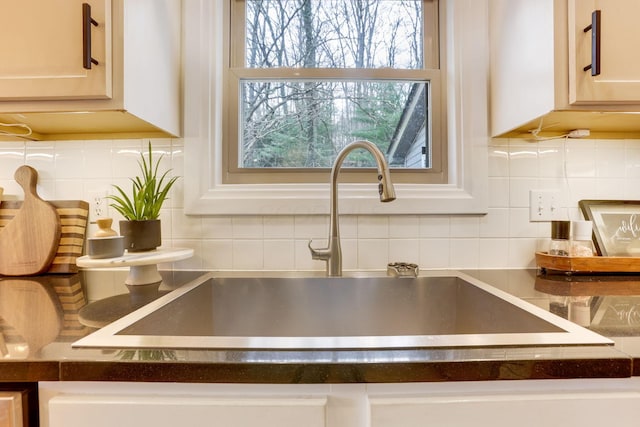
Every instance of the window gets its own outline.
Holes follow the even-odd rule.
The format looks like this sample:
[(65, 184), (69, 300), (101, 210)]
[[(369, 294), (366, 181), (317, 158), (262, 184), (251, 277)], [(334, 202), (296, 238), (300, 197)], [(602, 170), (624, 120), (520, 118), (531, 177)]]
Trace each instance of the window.
[[(372, 141), (386, 154), (398, 182), (446, 182), (446, 145), (443, 130), (444, 111), (439, 64), (438, 1), (433, 0), (230, 0), (226, 96), (224, 122), (228, 124), (224, 132), (225, 183), (325, 182), (334, 160), (340, 150), (354, 140), (365, 139)], [(358, 168), (372, 169), (375, 165), (369, 153), (356, 153), (346, 157), (344, 167), (354, 169), (341, 175), (343, 180), (355, 182), (371, 180)]]
[[(210, 215), (289, 215), (328, 214), (328, 180), (319, 182), (279, 181), (256, 183), (229, 183), (222, 149), (228, 145), (229, 122), (226, 117), (227, 111), (238, 110), (238, 101), (223, 95), (228, 84), (229, 47), (226, 43), (225, 29), (229, 29), (229, 5), (224, 1), (198, 0), (183, 0), (183, 50), (184, 111), (183, 138), (185, 150), (184, 173), (184, 210), (187, 214)], [(391, 203), (379, 204), (376, 179), (369, 176), (360, 183), (345, 183), (340, 186), (340, 210), (342, 214), (423, 214), (486, 213), (488, 199), (487, 150), (489, 135), (487, 125), (489, 50), (489, 0), (439, 0), (439, 23), (446, 22), (439, 29), (440, 44), (445, 46), (440, 55), (441, 91), (447, 95), (446, 122), (441, 128), (446, 131), (446, 151), (441, 158), (446, 159), (446, 182), (433, 184), (402, 182), (396, 169), (391, 174), (396, 184), (397, 201)], [(386, 71), (382, 69), (344, 71), (362, 79)], [(249, 70), (245, 73), (260, 72), (265, 79), (265, 70)], [(397, 70), (393, 73), (411, 73), (417, 70)], [(341, 183), (349, 180), (341, 174)], [(272, 175), (261, 170), (264, 176)]]

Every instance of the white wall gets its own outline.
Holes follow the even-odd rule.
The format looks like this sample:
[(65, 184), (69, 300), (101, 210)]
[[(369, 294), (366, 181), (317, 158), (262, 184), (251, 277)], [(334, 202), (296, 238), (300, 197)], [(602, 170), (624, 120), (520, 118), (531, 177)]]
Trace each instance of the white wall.
[[(577, 201), (584, 198), (607, 199), (640, 199), (640, 140), (560, 140), (532, 143), (517, 139), (496, 139), (491, 142), (489, 153), (490, 210), (487, 216), (372, 216), (342, 217), (341, 224), (344, 269), (382, 269), (391, 261), (417, 262), (421, 268), (512, 268), (533, 267), (536, 247), (542, 249), (550, 228), (548, 223), (529, 223), (529, 189), (564, 188), (570, 219), (579, 219)], [(196, 251), (195, 257), (175, 264), (175, 268), (256, 270), (309, 269), (323, 270), (324, 263), (312, 260), (306, 245), (311, 237), (320, 245), (328, 233), (328, 216), (226, 217), (185, 217), (182, 208), (182, 180), (179, 180), (162, 213), (164, 246), (191, 247)], [(112, 183), (128, 186), (127, 177), (136, 175), (138, 154), (146, 146), (147, 140), (116, 140), (112, 141), (0, 142), (0, 184), (5, 190), (5, 198), (22, 199), (22, 191), (13, 180), (13, 173), (22, 164), (29, 164), (39, 171), (39, 195), (48, 200), (77, 199), (88, 200), (92, 190), (109, 189)], [(166, 167), (183, 177), (183, 140), (153, 140), (154, 149), (166, 152)], [(112, 208), (109, 215), (118, 218)]]

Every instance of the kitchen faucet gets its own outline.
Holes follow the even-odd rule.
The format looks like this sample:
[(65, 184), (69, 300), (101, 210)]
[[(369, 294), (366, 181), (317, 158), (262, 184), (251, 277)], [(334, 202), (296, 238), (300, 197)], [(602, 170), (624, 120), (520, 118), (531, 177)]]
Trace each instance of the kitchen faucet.
[(313, 259), (326, 261), (326, 266), (327, 276), (342, 276), (342, 257), (340, 241), (338, 218), (337, 183), (340, 170), (344, 159), (353, 150), (359, 148), (363, 148), (367, 150), (372, 154), (376, 161), (378, 170), (379, 192), (381, 202), (390, 202), (396, 199), (394, 188), (390, 178), (389, 168), (385, 158), (381, 151), (371, 142), (363, 140), (359, 140), (351, 143), (342, 149), (336, 158), (331, 171), (330, 208), (330, 226), (328, 244), (327, 248), (317, 249), (312, 248), (310, 239), (308, 245)]

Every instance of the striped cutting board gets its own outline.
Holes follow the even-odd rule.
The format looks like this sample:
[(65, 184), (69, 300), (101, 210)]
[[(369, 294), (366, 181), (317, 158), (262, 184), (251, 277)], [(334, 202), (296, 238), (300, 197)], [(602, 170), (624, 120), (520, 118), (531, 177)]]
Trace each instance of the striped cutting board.
[[(82, 255), (87, 225), (89, 206), (88, 202), (77, 200), (67, 200), (63, 201), (47, 201), (55, 207), (60, 218), (61, 226), (61, 236), (57, 251), (47, 273), (74, 273), (78, 271), (75, 259)], [(14, 217), (22, 205), (22, 201), (15, 201), (3, 200), (0, 205), (0, 231)]]

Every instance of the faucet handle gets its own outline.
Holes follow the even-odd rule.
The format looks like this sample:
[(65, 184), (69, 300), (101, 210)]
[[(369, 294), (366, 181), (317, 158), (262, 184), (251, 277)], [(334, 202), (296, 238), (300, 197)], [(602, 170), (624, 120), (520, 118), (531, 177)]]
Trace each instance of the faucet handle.
[(308, 247), (311, 253), (312, 257), (312, 259), (319, 260), (327, 260), (329, 259), (331, 254), (330, 253), (329, 248), (315, 249), (312, 246), (312, 239), (308, 241)]

